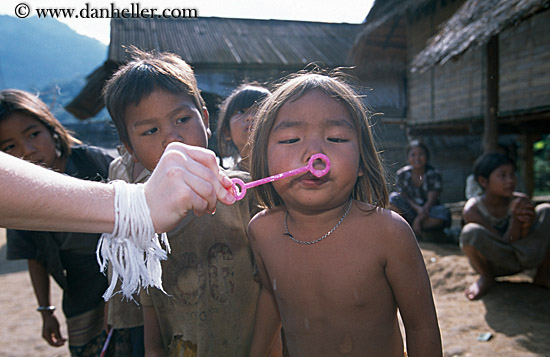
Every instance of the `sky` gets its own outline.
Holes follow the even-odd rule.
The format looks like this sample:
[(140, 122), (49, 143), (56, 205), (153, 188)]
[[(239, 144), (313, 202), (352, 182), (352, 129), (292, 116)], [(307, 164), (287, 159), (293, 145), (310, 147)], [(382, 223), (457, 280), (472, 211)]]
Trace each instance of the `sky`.
[[(15, 16), (36, 15), (36, 9), (59, 8), (73, 8), (77, 14), (86, 8), (91, 9), (111, 8), (111, 4), (119, 10), (139, 5), (141, 9), (146, 8), (157, 8), (159, 12), (165, 9), (195, 9), (200, 17), (208, 17), (212, 16), (221, 17), (268, 19), (299, 20), (305, 21), (361, 23), (365, 18), (374, 0), (249, 0), (132, 0), (75, 0), (71, 1), (63, 0), (2, 0), (0, 7), (0, 14)], [(60, 18), (58, 20), (65, 23), (80, 34), (95, 38), (108, 45), (110, 32), (109, 19)]]

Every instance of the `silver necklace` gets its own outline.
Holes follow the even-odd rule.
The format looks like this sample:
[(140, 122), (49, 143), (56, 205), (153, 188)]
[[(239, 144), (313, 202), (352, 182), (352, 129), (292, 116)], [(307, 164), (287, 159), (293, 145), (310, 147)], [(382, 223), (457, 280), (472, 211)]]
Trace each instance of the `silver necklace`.
[(350, 199), (348, 206), (344, 214), (332, 229), (327, 232), (326, 234), (319, 238), (313, 241), (304, 241), (298, 240), (292, 236), (292, 235), (289, 231), (287, 223), (289, 213), (287, 209), (285, 217), (284, 222), (284, 227), (286, 231), (286, 232), (282, 234), (288, 236), (291, 240), (297, 243), (309, 245), (317, 243), (321, 241), (333, 233), (339, 226), (343, 221), (349, 212), (351, 208), (353, 199)]

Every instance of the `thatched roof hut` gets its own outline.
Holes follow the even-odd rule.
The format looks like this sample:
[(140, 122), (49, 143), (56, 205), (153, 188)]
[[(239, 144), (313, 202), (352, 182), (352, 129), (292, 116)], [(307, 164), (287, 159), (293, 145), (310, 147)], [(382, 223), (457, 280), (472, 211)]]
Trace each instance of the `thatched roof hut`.
[(452, 17), (440, 26), (441, 30), (437, 33), (422, 51), (416, 55), (411, 64), (411, 71), (424, 71), (438, 64), (444, 64), (451, 59), (463, 53), (471, 46), (483, 46), (487, 44), (492, 36), (499, 34), (504, 29), (518, 23), (524, 19), (540, 11), (548, 9), (550, 5), (550, 0), (468, 0)]
[(460, 137), (464, 144), (446, 148), (465, 158), (464, 162), (455, 162), (453, 167), (445, 168), (458, 177), (457, 167), (463, 164), (469, 165), (480, 151), (466, 152), (466, 141), (479, 136), (484, 150), (495, 148), (500, 135), (515, 135), (522, 149), (521, 160), (527, 192), (531, 190), (532, 173), (532, 143), (538, 135), (550, 132), (550, 32), (550, 0), (376, 0), (354, 45), (352, 57), (364, 79), (374, 78), (385, 83), (399, 83), (394, 79), (402, 76), (406, 113), (404, 122), (409, 134), (445, 143), (452, 142)]
[(460, 133), (479, 133), (482, 128), (489, 95), (487, 91), (491, 81), (486, 78), (488, 73), (488, 56), (485, 49), (491, 38), (499, 37), (500, 44), (495, 53), (497, 64), (492, 70), (498, 75), (489, 75), (498, 82), (494, 89), (498, 102), (493, 111), (499, 118), (502, 133), (516, 133), (549, 131), (550, 127), (545, 121), (549, 118), (550, 104), (550, 88), (547, 84), (550, 74), (548, 23), (550, 0), (384, 0), (377, 0), (368, 16), (352, 50), (352, 57), (362, 78), (395, 82), (395, 78), (401, 76), (406, 84), (403, 89), (406, 100), (406, 123), (410, 129), (417, 132)]
[(111, 20), (111, 38), (107, 61), (88, 76), (86, 88), (65, 108), (79, 118), (83, 119), (93, 116), (102, 109), (101, 89), (104, 83), (117, 68), (129, 59), (125, 48), (132, 45), (144, 50), (170, 51), (179, 55), (194, 68), (201, 89), (208, 104), (210, 95), (225, 96), (243, 80), (265, 81), (280, 78), (282, 75), (302, 69), (310, 63), (317, 63), (324, 67), (331, 68), (350, 65), (349, 52), (360, 28), (358, 24), (321, 23), (300, 21), (266, 20), (203, 17), (188, 19), (165, 19), (161, 18), (145, 19), (132, 18)]

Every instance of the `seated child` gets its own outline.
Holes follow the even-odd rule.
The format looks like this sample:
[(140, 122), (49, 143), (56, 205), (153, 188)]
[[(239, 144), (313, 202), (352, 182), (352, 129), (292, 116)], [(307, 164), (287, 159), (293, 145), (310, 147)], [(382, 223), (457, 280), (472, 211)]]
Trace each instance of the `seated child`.
[(268, 89), (256, 85), (248, 84), (244, 84), (235, 89), (231, 95), (222, 103), (218, 120), (217, 139), (219, 154), (222, 159), (231, 158), (234, 164), (223, 166), (230, 167), (235, 166), (244, 171), (249, 171), (250, 152), (249, 145), (247, 145), (251, 130), (257, 115), (257, 109), (262, 100), (271, 95)]
[[(172, 252), (162, 264), (164, 292), (153, 288), (141, 292), (141, 304), (143, 309), (146, 356), (182, 355), (189, 356), (246, 356), (252, 339), (254, 320), (260, 285), (255, 276), (254, 260), (245, 231), (251, 215), (249, 200), (244, 199), (231, 206), (218, 205), (214, 214), (198, 217), (191, 213), (174, 229), (168, 233)], [(106, 105), (115, 124), (121, 140), (136, 162), (140, 163), (146, 170), (153, 171), (167, 145), (174, 141), (206, 149), (210, 135), (208, 115), (203, 99), (200, 95), (192, 69), (177, 55), (166, 53), (145, 53), (134, 49), (134, 58), (119, 69), (107, 83), (104, 92)], [(242, 172), (228, 172), (228, 175), (247, 179), (247, 175)], [(199, 175), (188, 179), (207, 184)]]
[(418, 237), (421, 238), (424, 230), (438, 229), (450, 225), (451, 221), (450, 210), (440, 203), (440, 193), (442, 189), (442, 181), (440, 172), (429, 164), (429, 152), (427, 146), (419, 140), (413, 140), (408, 143), (406, 150), (407, 158), (409, 165), (401, 168), (397, 171), (397, 175), (395, 187), (396, 191), (390, 194), (390, 200), (391, 208), (404, 217), (411, 226)]
[(460, 245), (475, 271), (480, 275), (478, 280), (468, 287), (465, 293), (468, 299), (474, 300), (486, 293), (495, 282), (495, 277), (515, 274), (530, 268), (538, 268), (533, 282), (541, 286), (550, 287), (550, 211), (550, 204), (540, 204), (535, 207), (525, 194), (514, 191), (516, 186), (515, 165), (509, 157), (501, 153), (490, 153), (479, 157), (474, 166), (474, 174), (484, 193), (468, 200), (463, 210), (464, 226), (460, 235)]
[(257, 187), (259, 202), (268, 208), (253, 218), (249, 225), (249, 235), (259, 269), (262, 285), (257, 311), (251, 356), (265, 356), (282, 324), (286, 345), (291, 356), (349, 355), (366, 356), (403, 356), (404, 347), (397, 311), (401, 314), (405, 326), (408, 352), (410, 356), (441, 356), (442, 352), (439, 329), (428, 276), (421, 253), (409, 225), (398, 215), (385, 208), (388, 198), (383, 171), (374, 143), (365, 109), (354, 91), (340, 79), (310, 72), (290, 79), (277, 89), (261, 108), (252, 143), (251, 176), (256, 179), (304, 166), (313, 154), (324, 153), (331, 161), (330, 173), (320, 179), (307, 173)]

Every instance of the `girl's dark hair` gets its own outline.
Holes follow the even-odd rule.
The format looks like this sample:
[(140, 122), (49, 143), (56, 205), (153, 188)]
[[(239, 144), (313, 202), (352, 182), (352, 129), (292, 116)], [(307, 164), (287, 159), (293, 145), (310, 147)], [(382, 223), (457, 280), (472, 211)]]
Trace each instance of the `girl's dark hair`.
[(20, 113), (28, 115), (45, 125), (56, 142), (57, 149), (59, 150), (61, 155), (66, 157), (70, 156), (72, 146), (83, 143), (73, 136), (71, 132), (65, 128), (53, 115), (46, 104), (37, 96), (21, 90), (15, 89), (7, 89), (0, 91), (0, 121), (14, 113)]
[(506, 165), (512, 165), (515, 172), (515, 164), (511, 158), (504, 154), (500, 153), (488, 153), (479, 157), (476, 161), (474, 165), (474, 176), (477, 182), (480, 176), (481, 177), (488, 179), (492, 172), (501, 166)]
[(253, 107), (258, 107), (265, 98), (269, 97), (271, 93), (268, 89), (255, 84), (243, 84), (235, 89), (230, 96), (225, 99), (221, 105), (220, 112), (218, 119), (217, 130), (217, 138), (219, 153), (220, 157), (232, 157), (236, 160), (239, 155), (239, 151), (232, 140), (227, 140), (230, 135), (230, 119), (233, 115), (242, 110), (246, 110)]
[(416, 147), (422, 148), (426, 155), (427, 161), (429, 161), (430, 157), (430, 153), (428, 148), (422, 141), (418, 139), (414, 139), (414, 140), (409, 141), (405, 149), (406, 155), (408, 156), (411, 150)]
[[(342, 103), (348, 111), (357, 131), (360, 157), (359, 167), (363, 174), (357, 180), (350, 197), (382, 207), (388, 207), (388, 195), (384, 171), (379, 153), (376, 149), (370, 126), (371, 126), (367, 110), (355, 91), (346, 81), (344, 75), (337, 72), (328, 74), (312, 72), (302, 72), (289, 76), (278, 87), (269, 98), (264, 101), (260, 109), (258, 118), (256, 121), (252, 139), (251, 178), (255, 180), (270, 175), (267, 160), (267, 142), (280, 108), (287, 102), (296, 100), (311, 91), (320, 91), (329, 97)], [(261, 207), (270, 208), (284, 203), (271, 184), (256, 187), (256, 194)]]

